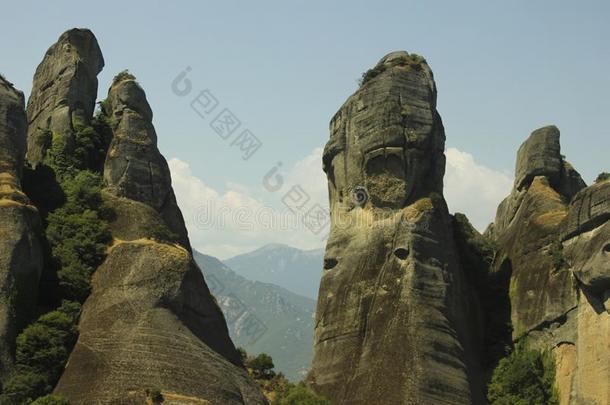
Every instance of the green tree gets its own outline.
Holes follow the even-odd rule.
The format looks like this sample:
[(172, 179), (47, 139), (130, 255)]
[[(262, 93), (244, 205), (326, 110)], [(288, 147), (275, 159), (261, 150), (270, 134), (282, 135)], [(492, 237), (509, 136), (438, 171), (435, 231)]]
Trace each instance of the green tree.
[(290, 383), (284, 390), (277, 393), (276, 398), (273, 403), (273, 405), (333, 405), (328, 399), (317, 395), (308, 389), (302, 382), (296, 385)]
[(559, 405), (557, 393), (554, 386), (555, 372), (554, 362), (551, 355), (527, 348), (526, 343), (520, 342), (509, 356), (500, 361), (494, 371), (488, 389), (488, 399), (491, 405)]
[(249, 357), (246, 361), (246, 367), (252, 371), (254, 378), (264, 379), (268, 379), (272, 378), (276, 374), (273, 370), (274, 366), (272, 358), (268, 354), (262, 353), (254, 357)]
[(16, 405), (29, 404), (35, 398), (45, 394), (52, 389), (49, 385), (44, 375), (36, 373), (27, 369), (18, 369), (5, 381), (3, 388), (3, 392), (0, 396), (0, 405)]

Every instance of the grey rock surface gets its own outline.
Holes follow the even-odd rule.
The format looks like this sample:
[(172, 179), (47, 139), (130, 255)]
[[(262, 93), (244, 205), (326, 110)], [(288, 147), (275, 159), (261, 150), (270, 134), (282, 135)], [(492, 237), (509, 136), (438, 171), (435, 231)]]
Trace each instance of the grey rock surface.
[[(160, 390), (167, 403), (200, 404), (263, 404), (267, 403), (257, 384), (249, 377), (229, 336), (225, 320), (192, 256), (186, 228), (172, 190), (170, 173), (166, 161), (157, 148), (157, 138), (152, 122), (152, 113), (142, 89), (131, 75), (117, 75), (102, 106), (112, 129), (112, 139), (105, 160), (103, 200), (114, 212), (109, 224), (114, 241), (103, 264), (95, 271), (92, 280), (92, 290), (83, 307), (79, 324), (79, 338), (54, 392), (68, 398), (72, 404), (140, 404), (146, 402), (146, 390)], [(177, 240), (169, 236), (172, 232), (177, 235)]]
[(572, 270), (578, 280), (592, 293), (596, 294), (601, 301), (605, 301), (604, 296), (610, 297), (610, 181), (606, 180), (592, 185), (578, 193), (571, 203), (564, 225), (564, 249)]
[(14, 347), (16, 334), (35, 314), (38, 284), (43, 266), (43, 256), (39, 238), (41, 227), (38, 211), (31, 204), (21, 189), (21, 174), (25, 156), (27, 123), (24, 108), (24, 96), (7, 81), (0, 76), (0, 381), (11, 370), (14, 360)]
[(237, 353), (229, 338), (225, 321), (190, 253), (182, 247), (158, 243), (147, 239), (115, 243), (104, 264), (94, 273), (92, 294), (85, 303), (79, 324), (80, 336), (55, 392), (65, 396), (74, 404), (139, 404), (138, 393), (143, 394), (146, 389), (158, 389), (167, 397), (180, 395), (186, 403), (239, 404), (262, 404), (267, 403), (258, 387), (248, 376), (244, 368), (240, 366)]
[(530, 185), (535, 176), (546, 176), (552, 184), (557, 182), (562, 168), (562, 158), (560, 152), (560, 134), (559, 129), (555, 126), (547, 126), (535, 130), (525, 142), (520, 147), (518, 151), (515, 178), (515, 185), (517, 190)]
[(166, 161), (157, 148), (157, 137), (152, 121), (152, 112), (143, 90), (132, 76), (126, 76), (115, 81), (109, 90), (106, 105), (112, 126), (113, 136), (104, 167), (104, 180), (107, 185), (106, 190), (112, 194), (146, 204), (159, 212), (168, 228), (177, 235), (181, 244), (190, 250), (186, 227), (172, 188), (169, 169)]
[(104, 65), (103, 57), (97, 41), (92, 32), (87, 29), (74, 28), (62, 34), (56, 43), (49, 48), (35, 73), (32, 88), (27, 107), (28, 125), (27, 156), (28, 162), (34, 166), (42, 162), (46, 153), (46, 145), (40, 134), (50, 130), (57, 136), (63, 137), (69, 149), (74, 142), (74, 122), (87, 124), (92, 116), (95, 106), (98, 86), (97, 75), (102, 69)]
[(462, 404), (480, 403), (482, 390), (478, 383), (477, 334), (473, 319), (477, 310), (458, 260), (451, 229), (451, 221), (442, 194), (442, 180), (445, 167), (444, 146), (445, 134), (436, 106), (436, 89), (431, 70), (422, 58), (402, 51), (386, 55), (367, 75), (361, 88), (349, 98), (332, 119), (330, 125), (331, 136), (323, 155), (324, 169), (328, 177), (331, 214), (331, 231), (326, 249), (324, 270), (317, 304), (313, 364), (307, 380), (310, 387), (339, 404), (389, 403), (394, 404), (433, 403)]
[(534, 132), (519, 149), (515, 184), (511, 194), (499, 206), (492, 234), (498, 247), (493, 271), (509, 268), (510, 282), (509, 297), (514, 340), (527, 337), (527, 343), (541, 350), (552, 351), (555, 357), (556, 381), (562, 404), (594, 404), (610, 403), (610, 319), (608, 293), (610, 286), (610, 182), (600, 182), (587, 188), (575, 169), (561, 156), (559, 148), (559, 131), (554, 127), (546, 127)]

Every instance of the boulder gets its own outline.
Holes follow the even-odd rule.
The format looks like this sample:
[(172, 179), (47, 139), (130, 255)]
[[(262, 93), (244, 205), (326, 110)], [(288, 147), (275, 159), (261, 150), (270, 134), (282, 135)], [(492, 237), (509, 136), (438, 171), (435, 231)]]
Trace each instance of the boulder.
[(35, 314), (38, 284), (43, 266), (43, 256), (40, 241), (41, 224), (37, 209), (31, 205), (21, 188), (21, 177), (26, 147), (26, 130), (27, 126), (23, 94), (15, 89), (10, 83), (0, 76), (0, 381), (11, 371), (14, 360), (15, 339), (17, 334)]
[(28, 162), (34, 167), (43, 161), (48, 145), (45, 135), (50, 131), (56, 136), (63, 137), (69, 149), (74, 143), (74, 123), (88, 124), (93, 114), (98, 86), (97, 75), (102, 69), (105, 63), (97, 41), (92, 32), (87, 29), (74, 28), (62, 34), (56, 43), (49, 48), (35, 72), (32, 89), (27, 107), (28, 122), (27, 155)]
[(365, 74), (361, 88), (349, 98), (331, 120), (329, 141), (324, 150), (323, 162), (329, 185), (331, 231), (328, 239), (317, 307), (314, 340), (314, 358), (307, 382), (311, 388), (338, 404), (360, 404), (383, 403), (399, 404), (432, 403), (461, 404), (482, 403), (476, 348), (479, 341), (475, 321), (477, 308), (459, 262), (451, 228), (451, 221), (442, 193), (445, 164), (444, 149), (445, 134), (436, 106), (436, 88), (431, 70), (423, 58), (403, 52), (394, 52), (381, 59), (375, 67)]

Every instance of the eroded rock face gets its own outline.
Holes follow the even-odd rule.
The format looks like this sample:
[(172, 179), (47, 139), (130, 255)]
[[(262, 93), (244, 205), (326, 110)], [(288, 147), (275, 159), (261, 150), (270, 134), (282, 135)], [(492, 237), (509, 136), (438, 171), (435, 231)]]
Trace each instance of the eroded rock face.
[(177, 206), (176, 200), (171, 184), (170, 172), (166, 161), (157, 148), (157, 136), (152, 121), (152, 112), (143, 90), (132, 76), (126, 75), (122, 79), (116, 80), (109, 90), (106, 105), (113, 129), (113, 137), (104, 168), (104, 179), (110, 193), (147, 204), (160, 213), (170, 230), (177, 234), (183, 246), (190, 250), (186, 228), (182, 215)]
[(563, 253), (566, 267), (577, 281), (578, 298), (577, 307), (564, 324), (552, 331), (545, 330), (540, 333), (544, 338), (546, 344), (545, 348), (555, 348), (558, 365), (562, 365), (561, 361), (566, 348), (572, 352), (572, 361), (565, 363), (561, 374), (558, 375), (557, 382), (562, 398), (562, 404), (610, 404), (610, 181), (604, 181), (592, 185), (580, 191), (571, 202), (566, 219), (563, 224)]
[(229, 338), (224, 318), (206, 286), (200, 270), (195, 264), (190, 253), (181, 247), (163, 244), (144, 239), (115, 244), (105, 262), (96, 272), (93, 279), (93, 292), (84, 305), (79, 326), (80, 335), (65, 371), (55, 391), (67, 397), (73, 404), (144, 404), (142, 396), (146, 389), (158, 389), (165, 395), (177, 395), (193, 400), (179, 403), (196, 403), (195, 399), (221, 404), (264, 404), (265, 400), (256, 385), (249, 378), (246, 371), (240, 366), (237, 354)]
[(574, 193), (586, 186), (579, 175), (560, 155), (559, 132), (555, 126), (535, 130), (519, 149), (514, 186), (512, 192), (500, 205), (497, 212), (493, 233), (499, 247), (494, 266), (496, 272), (502, 267), (511, 269), (510, 297), (514, 339), (545, 324), (563, 317), (578, 304), (574, 279), (569, 271), (561, 265), (558, 238), (562, 222), (567, 215), (569, 202)]
[[(210, 293), (200, 270), (193, 259), (182, 215), (175, 201), (168, 165), (156, 146), (156, 135), (152, 122), (152, 113), (142, 90), (133, 77), (124, 75), (113, 83), (104, 107), (112, 126), (113, 138), (107, 154), (104, 170), (105, 187), (101, 196), (115, 214), (109, 225), (114, 241), (105, 261), (94, 273), (91, 294), (84, 304), (79, 325), (80, 335), (55, 392), (65, 396), (74, 404), (139, 404), (145, 402), (146, 390), (158, 390), (173, 403), (266, 404), (265, 399), (256, 383), (249, 378), (230, 339), (223, 314)], [(160, 228), (169, 229), (179, 236), (178, 244), (164, 239), (157, 234)]]
[(14, 360), (14, 346), (16, 334), (35, 313), (36, 293), (43, 265), (42, 252), (40, 245), (39, 234), (41, 227), (38, 211), (33, 207), (21, 189), (21, 174), (25, 155), (27, 122), (24, 107), (24, 98), (22, 93), (16, 90), (4, 78), (0, 77), (0, 380), (10, 371)]
[(581, 288), (608, 307), (610, 303), (606, 301), (610, 296), (610, 181), (606, 180), (597, 183), (583, 190), (575, 197), (570, 206), (569, 213), (565, 221), (563, 246), (566, 259), (573, 273), (581, 285)]
[(431, 70), (423, 59), (403, 52), (395, 52), (384, 57), (375, 69), (381, 73), (368, 81), (343, 105), (330, 123), (331, 137), (324, 151), (324, 169), (328, 177), (331, 212), (331, 231), (327, 245), (316, 315), (315, 354), (308, 382), (313, 389), (339, 404), (391, 403), (396, 404), (431, 403), (467, 404), (480, 402), (480, 388), (477, 383), (477, 361), (473, 349), (476, 339), (470, 316), (476, 313), (457, 255), (452, 237), (451, 222), (442, 194), (442, 179), (444, 172), (444, 130), (436, 108), (436, 89)]
[(97, 75), (102, 69), (104, 65), (103, 57), (96, 39), (92, 32), (86, 29), (75, 29), (63, 33), (55, 44), (48, 49), (43, 60), (36, 70), (32, 90), (27, 106), (28, 126), (27, 156), (28, 162), (34, 166), (43, 161), (48, 143), (42, 135), (47, 131), (51, 131), (57, 136), (63, 137), (69, 151), (74, 139), (74, 123), (88, 124), (93, 114), (98, 86)]
[(508, 267), (511, 271), (509, 296), (514, 339), (527, 338), (528, 344), (541, 350), (553, 350), (556, 361), (556, 384), (560, 393), (561, 404), (610, 404), (610, 315), (608, 311), (608, 290), (610, 286), (610, 182), (601, 182), (586, 188), (580, 176), (560, 155), (558, 130), (554, 127), (546, 127), (534, 132), (519, 150), (514, 190), (500, 205), (492, 233), (499, 248), (496, 257), (495, 270)]

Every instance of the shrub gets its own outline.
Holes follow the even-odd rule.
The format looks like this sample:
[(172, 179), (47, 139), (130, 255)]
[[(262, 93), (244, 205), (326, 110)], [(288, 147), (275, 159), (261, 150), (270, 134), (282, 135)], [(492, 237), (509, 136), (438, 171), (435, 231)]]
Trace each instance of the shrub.
[(563, 246), (560, 240), (555, 240), (551, 245), (549, 250), (552, 258), (554, 269), (557, 271), (561, 269), (564, 265), (566, 263), (563, 251)]
[(65, 361), (72, 347), (76, 341), (77, 333), (77, 322), (80, 311), (80, 305), (74, 302), (64, 301), (60, 307), (55, 310), (43, 315), (35, 322), (29, 326), (18, 336), (16, 344), (16, 361), (18, 365), (48, 376), (51, 381), (59, 377)]
[[(60, 377), (70, 352), (77, 339), (77, 324), (81, 305), (75, 302), (63, 301), (61, 306), (55, 310), (43, 315), (39, 319), (29, 326), (17, 337), (16, 346), (16, 371), (8, 379), (4, 387), (4, 392), (0, 400), (0, 404), (8, 403), (13, 404), (29, 403), (33, 399), (49, 393)], [(47, 398), (42, 404), (61, 404), (64, 402), (47, 402), (52, 399)]]
[(241, 347), (237, 347), (237, 351), (242, 364), (245, 364), (248, 356), (246, 351), (245, 349)]
[(328, 399), (317, 395), (308, 389), (302, 382), (296, 385), (290, 383), (284, 390), (277, 393), (274, 401), (273, 402), (274, 405), (333, 405)]
[(53, 169), (60, 182), (65, 177), (74, 174), (76, 169), (79, 165), (77, 161), (69, 150), (69, 146), (66, 137), (57, 133), (53, 132), (51, 136), (51, 145), (47, 152), (44, 161), (44, 163)]
[(89, 281), (91, 275), (95, 269), (104, 259), (107, 245), (112, 239), (106, 221), (100, 218), (100, 212), (103, 208), (101, 196), (101, 176), (88, 171), (81, 171), (72, 177), (65, 177), (61, 185), (66, 197), (66, 201), (64, 205), (48, 215), (47, 220), (46, 236), (49, 243), (54, 261), (58, 268), (57, 274), (63, 297), (83, 302), (90, 292)]
[(38, 130), (35, 136), (35, 140), (36, 144), (44, 148), (44, 150), (51, 146), (52, 138), (52, 133), (51, 131), (47, 129), (47, 130)]
[[(8, 398), (9, 403), (29, 403), (38, 396), (37, 404), (66, 404), (64, 399), (52, 396), (40, 397), (50, 392), (58, 380), (78, 336), (77, 324), (80, 311), (80, 302), (84, 302), (90, 292), (90, 277), (94, 270), (104, 260), (107, 244), (112, 240), (107, 223), (100, 215), (105, 209), (101, 196), (102, 181), (101, 176), (88, 170), (105, 151), (98, 135), (94, 129), (75, 120), (73, 124), (75, 131), (74, 143), (69, 145), (66, 137), (51, 133), (51, 144), (43, 165), (39, 165), (36, 170), (26, 171), (27, 188), (31, 190), (53, 190), (53, 203), (44, 207), (46, 215), (45, 232), (52, 268), (57, 274), (59, 286), (59, 297), (65, 299), (59, 308), (44, 315), (23, 330), (16, 339), (16, 373), (6, 382), (4, 398)], [(48, 195), (36, 195), (35, 201), (47, 201)]]
[(601, 172), (597, 177), (595, 181), (595, 183), (598, 183), (604, 181), (610, 180), (610, 173), (606, 172)]
[(52, 395), (47, 395), (36, 399), (33, 403), (32, 401), (31, 405), (70, 405), (69, 401), (64, 397), (60, 396)]
[(163, 243), (167, 243), (172, 244), (177, 242), (179, 238), (177, 234), (169, 230), (169, 228), (163, 223), (159, 222), (159, 223), (152, 224), (149, 230), (151, 239)]
[(372, 79), (384, 72), (390, 67), (401, 66), (410, 68), (416, 70), (421, 70), (422, 65), (425, 61), (425, 59), (419, 55), (413, 53), (406, 56), (398, 57), (394, 59), (389, 63), (381, 63), (363, 73), (361, 78), (359, 81), (359, 85), (362, 86)]
[(32, 371), (27, 369), (16, 369), (18, 370), (7, 379), (3, 387), (3, 392), (0, 396), (0, 405), (15, 405), (30, 404), (34, 398), (44, 395), (52, 389), (44, 375)]
[(491, 382), (488, 387), (488, 401), (493, 405), (559, 405), (557, 393), (554, 387), (555, 371), (554, 361), (550, 354), (528, 349), (524, 343), (520, 342), (509, 356), (499, 362), (493, 373)]
[(274, 364), (272, 358), (268, 354), (262, 353), (254, 357), (248, 357), (245, 364), (248, 369), (250, 369), (254, 377), (255, 378), (264, 379), (268, 379), (272, 378), (275, 374), (274, 370)]
[(74, 157), (79, 163), (80, 168), (88, 168), (93, 166), (97, 166), (98, 162), (105, 159), (106, 151), (104, 141), (98, 132), (91, 126), (77, 125), (75, 128), (75, 142)]
[(121, 81), (126, 80), (134, 80), (136, 79), (134, 75), (130, 73), (127, 69), (125, 69), (117, 74), (114, 78), (113, 80), (113, 84), (115, 84)]
[(147, 399), (149, 399), (154, 404), (160, 404), (164, 402), (164, 398), (160, 390), (158, 389), (146, 389), (146, 393)]

